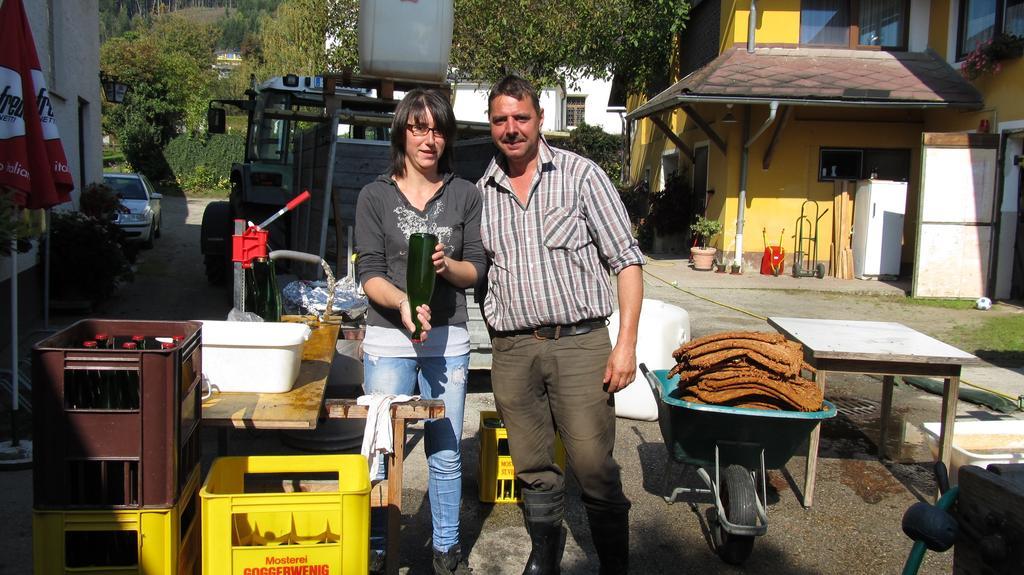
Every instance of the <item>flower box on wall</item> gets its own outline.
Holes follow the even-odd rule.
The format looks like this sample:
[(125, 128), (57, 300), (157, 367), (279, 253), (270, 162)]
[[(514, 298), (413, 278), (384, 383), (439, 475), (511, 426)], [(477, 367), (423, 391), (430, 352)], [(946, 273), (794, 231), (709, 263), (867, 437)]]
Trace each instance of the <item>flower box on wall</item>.
[(967, 54), (961, 64), (961, 72), (968, 80), (973, 80), (987, 73), (997, 74), (1001, 69), (1001, 61), (1021, 57), (1024, 53), (1024, 37), (1008, 34), (1000, 34), (994, 38), (978, 45), (974, 50)]

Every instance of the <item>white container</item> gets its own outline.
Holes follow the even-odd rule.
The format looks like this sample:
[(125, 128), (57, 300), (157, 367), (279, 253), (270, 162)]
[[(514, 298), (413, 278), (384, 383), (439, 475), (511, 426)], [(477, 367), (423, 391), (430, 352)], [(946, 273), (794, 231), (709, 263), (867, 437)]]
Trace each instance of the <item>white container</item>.
[[(688, 312), (679, 307), (655, 299), (643, 299), (639, 321), (636, 351), (638, 365), (643, 362), (649, 370), (662, 369), (670, 369), (676, 363), (671, 354), (681, 345), (689, 341), (691, 336)], [(633, 383), (615, 394), (615, 410), (617, 416), (632, 419), (654, 421), (658, 419), (657, 403), (653, 394), (643, 375), (638, 369)], [(613, 347), (616, 341), (619, 324), (618, 310), (609, 317), (609, 333)]]
[(453, 0), (361, 0), (358, 27), (359, 66), (361, 74), (394, 79), (407, 79), (440, 82), (446, 78), (452, 42), (454, 7)]
[(286, 392), (291, 389), (298, 375), (304, 345), (312, 332), (308, 326), (299, 323), (202, 321), (202, 353), (203, 379), (213, 390), (223, 392), (244, 392), (277, 393)]
[[(989, 464), (1024, 463), (1024, 420), (1011, 420), (981, 421), (957, 421), (954, 427), (953, 450), (949, 472), (950, 483), (954, 486), (957, 482), (958, 470), (961, 466), (974, 465), (984, 468)], [(928, 443), (934, 457), (938, 458), (940, 426), (940, 422), (924, 422), (923, 426)]]

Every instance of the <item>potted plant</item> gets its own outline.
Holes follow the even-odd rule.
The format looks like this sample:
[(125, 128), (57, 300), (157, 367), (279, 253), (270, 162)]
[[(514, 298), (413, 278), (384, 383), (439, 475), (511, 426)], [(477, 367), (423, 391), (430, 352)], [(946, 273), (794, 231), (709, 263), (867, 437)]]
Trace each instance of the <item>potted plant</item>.
[(702, 216), (698, 216), (697, 221), (690, 225), (690, 229), (695, 235), (699, 237), (699, 246), (691, 247), (691, 257), (694, 263), (694, 269), (699, 270), (711, 270), (717, 250), (713, 247), (709, 247), (709, 243), (712, 237), (718, 234), (722, 230), (722, 225), (719, 221), (706, 218)]

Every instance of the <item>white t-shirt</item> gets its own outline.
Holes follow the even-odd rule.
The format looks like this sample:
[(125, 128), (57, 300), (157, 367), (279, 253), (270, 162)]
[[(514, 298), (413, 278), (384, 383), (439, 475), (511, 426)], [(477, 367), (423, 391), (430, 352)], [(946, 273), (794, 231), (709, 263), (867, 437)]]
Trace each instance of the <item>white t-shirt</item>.
[(413, 343), (409, 332), (404, 329), (367, 325), (363, 344), (363, 351), (368, 354), (380, 357), (449, 357), (463, 355), (469, 353), (469, 333), (466, 322), (457, 324), (432, 327), (427, 334), (427, 340), (421, 343)]

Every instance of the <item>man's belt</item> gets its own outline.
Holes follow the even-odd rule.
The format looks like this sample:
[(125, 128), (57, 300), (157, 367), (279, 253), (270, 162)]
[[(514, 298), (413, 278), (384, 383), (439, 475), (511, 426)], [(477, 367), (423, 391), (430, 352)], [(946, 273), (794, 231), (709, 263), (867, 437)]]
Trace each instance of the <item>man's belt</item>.
[(507, 337), (525, 335), (532, 335), (538, 339), (552, 339), (556, 340), (562, 337), (581, 335), (606, 326), (608, 321), (604, 318), (582, 320), (574, 324), (545, 325), (533, 328), (507, 331), (497, 331), (496, 335), (500, 337)]

